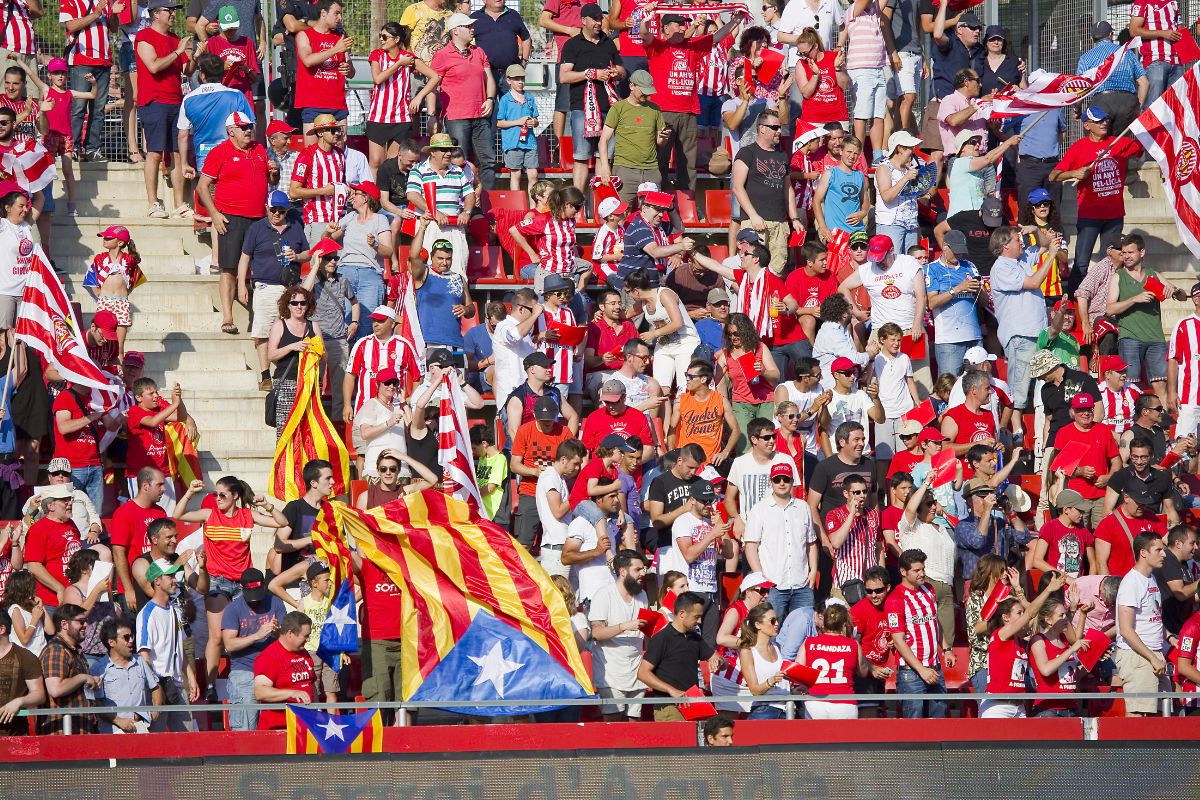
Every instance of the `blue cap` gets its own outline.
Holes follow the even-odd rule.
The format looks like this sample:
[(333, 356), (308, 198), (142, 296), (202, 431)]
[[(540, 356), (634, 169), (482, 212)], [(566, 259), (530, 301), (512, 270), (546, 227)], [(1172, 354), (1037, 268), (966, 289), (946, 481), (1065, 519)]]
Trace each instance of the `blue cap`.
[(1109, 116), (1104, 110), (1098, 106), (1093, 105), (1088, 107), (1085, 111), (1083, 116), (1085, 121), (1094, 122), (1098, 122), (1108, 120)]
[(1039, 187), (1032, 190), (1028, 196), (1028, 201), (1032, 206), (1042, 202), (1046, 202), (1051, 200), (1051, 196), (1047, 189)]
[(290, 206), (290, 199), (286, 192), (279, 190), (274, 190), (269, 193), (267, 200), (267, 208), (285, 208)]

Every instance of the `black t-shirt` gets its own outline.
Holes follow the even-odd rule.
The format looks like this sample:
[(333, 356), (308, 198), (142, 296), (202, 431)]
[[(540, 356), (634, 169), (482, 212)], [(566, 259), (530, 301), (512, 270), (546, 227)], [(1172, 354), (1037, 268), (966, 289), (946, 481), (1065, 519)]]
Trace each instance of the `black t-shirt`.
[(790, 168), (788, 155), (778, 149), (770, 151), (764, 149), (755, 142), (741, 147), (738, 153), (737, 160), (745, 163), (749, 169), (745, 185), (746, 193), (758, 216), (767, 221), (784, 222), (788, 220), (787, 201), (787, 186)]
[(1134, 474), (1132, 467), (1125, 467), (1115, 472), (1107, 485), (1120, 494), (1128, 493), (1141, 505), (1154, 509), (1157, 514), (1162, 512), (1161, 505), (1165, 498), (1174, 497), (1178, 500), (1178, 493), (1167, 470), (1151, 467), (1147, 479), (1143, 479)]
[(843, 487), (846, 477), (853, 475), (860, 476), (867, 481), (868, 498), (873, 495), (875, 487), (873, 460), (862, 458), (859, 464), (846, 464), (836, 454), (818, 463), (809, 482), (809, 489), (821, 493), (822, 499), (818, 509), (823, 521), (825, 516), (833, 509), (846, 504)]
[(989, 248), (989, 242), (993, 229), (984, 225), (978, 210), (965, 210), (947, 218), (947, 222), (953, 230), (957, 230), (963, 233), (967, 241), (968, 253), (967, 260), (974, 264), (982, 276), (989, 276), (996, 257)]
[(653, 666), (653, 674), (672, 687), (685, 691), (697, 685), (697, 663), (711, 657), (715, 651), (712, 645), (704, 641), (699, 632), (694, 630), (686, 634), (681, 634), (673, 624), (667, 626), (651, 639), (645, 650), (644, 658)]
[(409, 173), (401, 170), (396, 158), (390, 158), (383, 162), (378, 169), (376, 183), (381, 192), (386, 195), (391, 203), (400, 207), (407, 207), (406, 188)]
[[(310, 536), (313, 525), (320, 509), (312, 506), (301, 497), (286, 504), (281, 511), (291, 529), (290, 539), (294, 540)], [(301, 561), (304, 557), (304, 550), (282, 553), (281, 563), (284, 570), (288, 569)]]
[(412, 437), (411, 433), (406, 431), (407, 454), (429, 469), (436, 476), (441, 476), (443, 469), (438, 460), (438, 431), (434, 428), (427, 428), (424, 437), (418, 440)]
[(1146, 438), (1152, 443), (1152, 460), (1160, 463), (1166, 454), (1167, 446), (1167, 438), (1164, 430), (1159, 425), (1149, 429), (1133, 423), (1129, 429), (1132, 435), (1131, 439)]
[[(592, 43), (581, 33), (568, 40), (562, 47), (559, 64), (570, 63), (574, 71), (582, 72), (588, 69), (601, 69), (613, 66), (622, 66), (622, 59), (616, 46), (611, 39), (602, 36), (598, 43)], [(584, 111), (585, 86), (590, 82), (586, 80), (569, 85), (570, 109), (574, 111)], [(597, 81), (596, 86), (596, 96), (602, 118), (606, 114), (610, 106), (607, 92)]]
[(1163, 625), (1168, 632), (1177, 635), (1192, 613), (1192, 601), (1178, 601), (1168, 587), (1168, 581), (1179, 580), (1185, 585), (1192, 582), (1190, 575), (1169, 548), (1165, 553), (1163, 568), (1154, 571), (1154, 575), (1159, 588), (1162, 605)]
[(1062, 382), (1057, 386), (1046, 382), (1041, 389), (1044, 413), (1051, 418), (1048, 441), (1053, 443), (1059, 429), (1071, 423), (1070, 406), (1070, 399), (1079, 394), (1086, 393), (1092, 395), (1098, 406), (1101, 402), (1101, 395), (1095, 379), (1088, 374), (1065, 366)]
[(701, 269), (699, 275), (694, 274), (690, 267), (684, 266), (671, 272), (665, 281), (665, 286), (675, 291), (687, 309), (702, 309), (706, 307), (708, 295), (712, 288), (724, 288), (724, 279), (716, 273), (706, 269)]
[(696, 476), (688, 480), (681, 480), (668, 470), (656, 477), (651, 484), (647, 496), (647, 501), (663, 502), (663, 511), (668, 513), (682, 506), (689, 498), (691, 486), (702, 479)]

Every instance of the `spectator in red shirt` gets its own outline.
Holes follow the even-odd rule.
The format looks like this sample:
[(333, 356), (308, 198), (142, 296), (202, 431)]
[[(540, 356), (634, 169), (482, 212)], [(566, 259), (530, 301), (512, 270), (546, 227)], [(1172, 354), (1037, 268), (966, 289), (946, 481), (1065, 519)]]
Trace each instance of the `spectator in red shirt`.
[[(644, 442), (650, 442), (653, 438), (645, 414), (627, 404), (625, 383), (612, 378), (602, 385), (599, 397), (603, 407), (589, 414), (582, 425), (580, 438), (586, 448), (593, 453), (603, 439), (614, 433), (626, 438), (630, 436), (637, 436)], [(643, 448), (643, 460), (648, 460), (651, 456), (653, 448), (647, 443)]]
[(38, 580), (37, 593), (49, 612), (58, 606), (60, 593), (70, 582), (66, 577), (66, 568), (71, 558), (82, 546), (78, 530), (72, 520), (73, 493), (71, 488), (63, 483), (46, 487), (41, 494), (44, 516), (30, 527), (25, 539), (24, 554), (25, 567)]
[(258, 59), (254, 41), (249, 35), (239, 35), (240, 17), (236, 7), (229, 5), (221, 7), (218, 13), (219, 34), (208, 38), (203, 42), (205, 51), (220, 57), (224, 65), (224, 76), (221, 82), (242, 92), (249, 103), (254, 104), (253, 90), (260, 78)]
[(353, 44), (351, 38), (341, 32), (343, 4), (338, 0), (321, 0), (317, 5), (317, 18), (295, 34), (295, 43), (298, 65), (295, 88), (295, 105), (300, 110), (306, 145), (313, 145), (312, 130), (317, 117), (323, 114), (332, 115), (339, 123), (348, 117), (345, 85), (346, 79), (354, 77), (355, 69), (349, 54)]
[(490, 63), (482, 48), (473, 45), (475, 18), (455, 13), (446, 20), (449, 42), (434, 54), (429, 65), (438, 76), (440, 89), (448, 99), (445, 110), (447, 131), (469, 159), (473, 156), (479, 167), (479, 177), (485, 190), (493, 190), (495, 181), (495, 132), (489, 121), (497, 107), (497, 87)]
[(616, 465), (620, 453), (633, 452), (633, 448), (628, 445), (625, 438), (619, 434), (615, 433), (606, 436), (595, 449), (594, 457), (581, 469), (569, 493), (569, 503), (579, 515), (582, 502), (594, 502), (593, 498), (600, 497), (620, 489), (621, 484)]
[[(192, 36), (180, 39), (173, 31), (177, 9), (181, 7), (170, 0), (150, 0), (148, 12), (150, 25), (135, 35), (138, 118), (142, 124), (146, 149), (144, 165), (145, 186), (149, 205), (148, 216), (165, 219), (169, 216), (158, 196), (158, 180), (165, 153), (178, 153), (177, 123), (182, 98), (181, 77), (189, 68)], [(191, 210), (184, 200), (185, 185), (182, 160), (176, 157), (170, 169), (176, 215), (185, 217)]]
[[(311, 656), (304, 647), (312, 628), (312, 621), (304, 612), (292, 611), (285, 615), (280, 623), (279, 638), (264, 649), (254, 660), (254, 699), (261, 703), (311, 703), (314, 698), (315, 667)], [(286, 712), (275, 710), (264, 710), (258, 716), (258, 730), (280, 729), (286, 726)]]
[(1120, 506), (1110, 515), (1105, 517), (1095, 529), (1095, 555), (1098, 574), (1122, 577), (1132, 569), (1136, 560), (1132, 547), (1132, 540), (1141, 533), (1152, 533), (1165, 538), (1166, 528), (1153, 513), (1140, 504), (1135, 497), (1128, 493), (1123, 493)]
[(166, 422), (187, 422), (189, 416), (181, 395), (181, 389), (178, 383), (173, 385), (170, 404), (160, 396), (157, 384), (150, 378), (142, 378), (135, 382), (131, 390), (137, 402), (128, 412), (129, 443), (126, 458), (126, 473), (129, 496), (135, 496), (139, 490), (139, 474), (144, 467), (154, 467), (167, 477), (163, 493), (158, 501), (169, 514), (173, 508), (178, 495), (167, 449)]
[(584, 352), (584, 365), (587, 372), (585, 390), (588, 395), (595, 396), (601, 384), (624, 366), (625, 362), (622, 347), (626, 342), (639, 336), (637, 330), (626, 318), (624, 303), (619, 292), (607, 287), (599, 296), (600, 317), (588, 324)]
[(115, 373), (121, 357), (117, 318), (111, 310), (101, 309), (94, 314), (92, 322), (84, 337), (85, 346), (89, 358), (100, 368)]
[(820, 305), (828, 297), (836, 293), (838, 288), (837, 275), (827, 269), (827, 249), (818, 241), (806, 243), (801, 252), (803, 264), (789, 274), (784, 283), (787, 296), (791, 296), (796, 304), (795, 310), (781, 314), (779, 320), (780, 327), (775, 337), (772, 353), (782, 375), (791, 375), (790, 365), (797, 359), (812, 356), (812, 347), (820, 317)]
[(1102, 517), (1106, 488), (1111, 477), (1122, 465), (1114, 433), (1110, 426), (1095, 421), (1096, 401), (1090, 394), (1082, 393), (1073, 397), (1070, 402), (1073, 423), (1059, 429), (1050, 448), (1044, 457), (1045, 463), (1052, 464), (1056, 454), (1073, 445), (1082, 446), (1084, 454), (1078, 465), (1067, 478), (1066, 486), (1080, 494), (1084, 502), (1082, 525), (1091, 529), (1098, 525)]
[(124, 594), (127, 610), (133, 613), (138, 607), (136, 592), (131, 572), (133, 562), (150, 548), (148, 530), (151, 523), (166, 516), (166, 511), (159, 504), (165, 491), (166, 479), (163, 472), (151, 465), (140, 469), (130, 481), (136, 483), (136, 492), (132, 494), (131, 500), (119, 505), (108, 524), (115, 569), (120, 580), (119, 587)]
[[(869, 673), (865, 676), (855, 676), (854, 689), (855, 694), (882, 694), (893, 671), (889, 664), (892, 657), (893, 644), (887, 624), (887, 616), (884, 609), (890, 583), (888, 570), (882, 567), (871, 567), (864, 576), (865, 596), (849, 610), (861, 648), (863, 656), (869, 667)], [(859, 702), (860, 717), (882, 716), (882, 705), (877, 702)]]
[(906, 471), (897, 471), (889, 476), (889, 504), (881, 510), (880, 518), (885, 554), (885, 561), (889, 570), (889, 575), (896, 574), (896, 561), (901, 551), (898, 541), (899, 522), (903, 519), (905, 507), (914, 487), (914, 483), (911, 473)]
[(892, 477), (898, 473), (911, 473), (912, 469), (916, 464), (924, 462), (926, 458), (926, 454), (921, 442), (920, 434), (924, 428), (920, 423), (913, 420), (906, 420), (898, 427), (898, 436), (902, 445), (906, 448), (895, 453), (889, 464), (888, 477)]
[(992, 392), (989, 374), (981, 371), (970, 371), (963, 378), (964, 404), (948, 409), (945, 413), (941, 423), (941, 431), (951, 442), (956, 455), (961, 458), (966, 455), (973, 445), (980, 444), (995, 446), (997, 430), (995, 416), (985, 408)]
[(1074, 579), (1080, 577), (1085, 571), (1089, 574), (1099, 573), (1093, 534), (1083, 523), (1084, 511), (1093, 507), (1077, 491), (1066, 489), (1058, 493), (1053, 504), (1058, 510), (1058, 515), (1044, 524), (1038, 531), (1038, 537), (1033, 542), (1033, 557), (1032, 568), (1043, 572), (1060, 571)]
[(70, 383), (68, 390), (61, 392), (53, 403), (54, 422), (53, 435), (55, 457), (65, 458), (70, 462), (72, 481), (75, 487), (87, 493), (95, 508), (103, 515), (104, 488), (99, 445), (103, 427), (115, 427), (118, 423), (101, 411), (94, 411), (89, 407), (90, 388)]

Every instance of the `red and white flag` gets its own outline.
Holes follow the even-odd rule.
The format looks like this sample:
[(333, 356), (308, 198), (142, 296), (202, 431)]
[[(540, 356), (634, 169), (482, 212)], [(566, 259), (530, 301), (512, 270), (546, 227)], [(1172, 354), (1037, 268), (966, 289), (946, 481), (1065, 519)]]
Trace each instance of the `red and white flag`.
[(8, 176), (30, 195), (43, 189), (52, 183), (57, 175), (53, 156), (34, 139), (28, 139), (19, 142), (10, 150), (3, 153), (0, 163), (4, 173)]
[(411, 347), (419, 367), (424, 372), (426, 344), (418, 316), (412, 279), (406, 263), (396, 272), (397, 290), (395, 305), (397, 323), (393, 332)]
[(1195, 64), (1142, 113), (1132, 125), (1130, 131), (1159, 166), (1163, 177), (1166, 194), (1174, 209), (1181, 240), (1196, 257), (1200, 257), (1200, 134), (1200, 64)]
[(112, 381), (89, 357), (83, 340), (81, 324), (75, 317), (69, 300), (59, 279), (50, 267), (43, 251), (32, 241), (21, 239), (19, 249), (30, 249), (30, 264), (14, 333), (17, 339), (36, 351), (68, 381), (93, 389), (91, 405), (95, 411), (104, 411), (116, 405), (125, 387)]
[(452, 370), (447, 370), (442, 379), (438, 441), (439, 445), (438, 460), (443, 469), (443, 483), (446, 493), (473, 505), (477, 512), (483, 507), (470, 448), (463, 392), (457, 381), (457, 374)]

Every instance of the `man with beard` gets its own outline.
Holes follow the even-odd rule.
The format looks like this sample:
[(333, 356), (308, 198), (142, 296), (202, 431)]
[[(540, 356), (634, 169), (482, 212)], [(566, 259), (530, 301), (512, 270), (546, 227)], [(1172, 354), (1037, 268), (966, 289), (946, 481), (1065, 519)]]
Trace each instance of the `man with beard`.
[(642, 707), (637, 704), (623, 704), (620, 699), (644, 697), (646, 686), (636, 678), (644, 647), (639, 611), (649, 606), (641, 584), (646, 572), (645, 557), (633, 550), (620, 550), (611, 564), (616, 572), (616, 580), (596, 593), (592, 598), (588, 613), (593, 643), (593, 679), (599, 696), (617, 701), (601, 707), (606, 722), (640, 718)]

